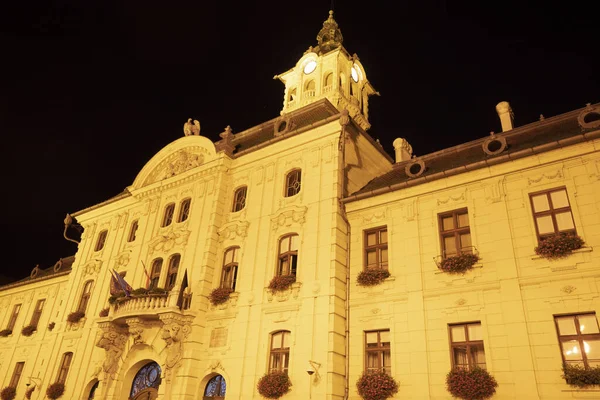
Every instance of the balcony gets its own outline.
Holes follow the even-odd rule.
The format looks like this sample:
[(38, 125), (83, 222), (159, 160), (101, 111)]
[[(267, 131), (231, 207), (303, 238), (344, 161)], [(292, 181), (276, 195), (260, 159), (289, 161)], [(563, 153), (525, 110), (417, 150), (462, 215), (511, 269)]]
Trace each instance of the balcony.
[(118, 297), (112, 303), (109, 310), (108, 319), (116, 323), (125, 323), (126, 319), (135, 317), (144, 320), (159, 320), (159, 314), (170, 312), (180, 312), (188, 308), (191, 298), (191, 294), (185, 293), (179, 302), (179, 290), (172, 290), (169, 292), (159, 292), (141, 293), (137, 294), (133, 293), (128, 297)]

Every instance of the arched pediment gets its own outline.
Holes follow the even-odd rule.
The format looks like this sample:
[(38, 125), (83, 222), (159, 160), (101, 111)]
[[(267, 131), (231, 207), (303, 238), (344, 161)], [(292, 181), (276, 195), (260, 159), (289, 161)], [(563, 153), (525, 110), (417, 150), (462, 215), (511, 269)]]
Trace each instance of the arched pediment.
[(181, 138), (171, 143), (158, 152), (142, 169), (134, 181), (131, 187), (132, 191), (173, 177), (208, 163), (216, 158), (216, 150), (212, 141), (205, 137), (192, 135)]

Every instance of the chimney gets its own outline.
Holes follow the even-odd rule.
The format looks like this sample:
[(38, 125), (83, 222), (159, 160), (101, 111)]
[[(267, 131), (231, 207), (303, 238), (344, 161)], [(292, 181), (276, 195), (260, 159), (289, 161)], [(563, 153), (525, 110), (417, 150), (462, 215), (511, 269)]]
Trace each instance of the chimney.
[(513, 121), (514, 115), (509, 103), (504, 100), (496, 105), (496, 110), (500, 119), (502, 130), (504, 132), (513, 129)]
[(408, 143), (406, 139), (402, 138), (398, 138), (394, 140), (393, 145), (395, 152), (396, 163), (409, 160), (411, 159), (413, 150), (412, 151), (412, 146)]

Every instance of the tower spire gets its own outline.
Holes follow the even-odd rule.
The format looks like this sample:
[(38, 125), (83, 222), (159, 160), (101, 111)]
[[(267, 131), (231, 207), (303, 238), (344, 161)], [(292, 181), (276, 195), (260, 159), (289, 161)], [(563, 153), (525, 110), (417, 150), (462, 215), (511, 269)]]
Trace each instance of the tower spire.
[(343, 37), (340, 29), (337, 23), (333, 17), (334, 12), (332, 8), (329, 12), (328, 20), (324, 21), (322, 29), (319, 32), (317, 36), (318, 48), (318, 54), (321, 55), (330, 51), (337, 48), (341, 47), (343, 42)]

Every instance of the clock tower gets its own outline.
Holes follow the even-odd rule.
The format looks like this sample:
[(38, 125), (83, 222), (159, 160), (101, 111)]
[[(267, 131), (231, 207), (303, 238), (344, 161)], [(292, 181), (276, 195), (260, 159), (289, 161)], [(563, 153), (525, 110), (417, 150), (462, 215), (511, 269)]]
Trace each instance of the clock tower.
[(350, 55), (342, 45), (343, 39), (341, 31), (333, 17), (333, 11), (329, 11), (329, 16), (317, 36), (317, 46), (308, 49), (293, 68), (275, 77), (285, 84), (285, 92), (283, 104), (282, 115), (319, 100), (326, 98), (340, 110), (347, 109), (354, 120), (365, 130), (369, 129), (370, 125), (368, 121), (368, 99), (370, 95), (378, 94), (367, 79), (365, 71), (356, 54)]

